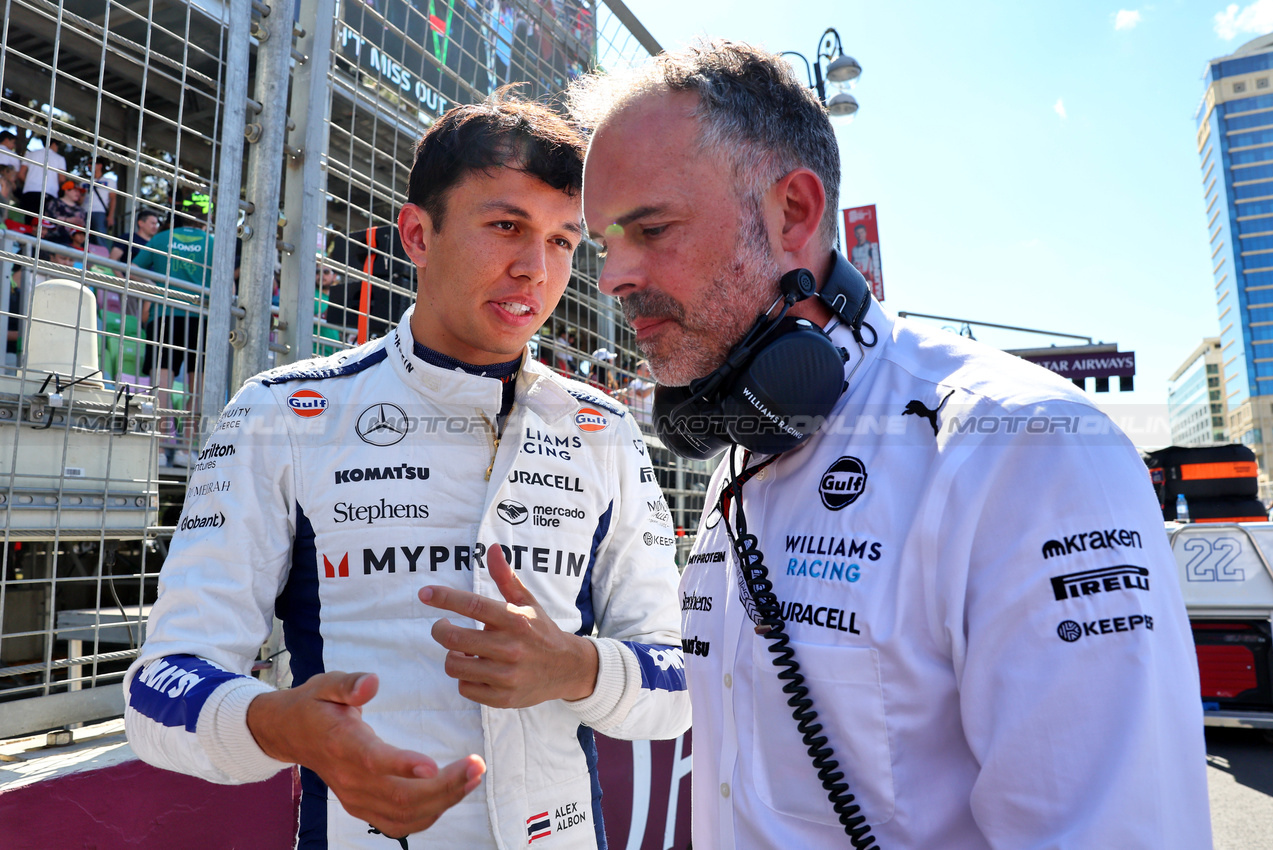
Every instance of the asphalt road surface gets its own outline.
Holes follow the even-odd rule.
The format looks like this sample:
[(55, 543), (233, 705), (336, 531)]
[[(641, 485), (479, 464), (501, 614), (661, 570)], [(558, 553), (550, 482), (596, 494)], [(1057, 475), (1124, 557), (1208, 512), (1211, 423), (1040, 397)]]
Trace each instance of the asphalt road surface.
[(1206, 731), (1208, 778), (1215, 850), (1270, 850), (1273, 846), (1273, 745), (1258, 731), (1208, 727)]

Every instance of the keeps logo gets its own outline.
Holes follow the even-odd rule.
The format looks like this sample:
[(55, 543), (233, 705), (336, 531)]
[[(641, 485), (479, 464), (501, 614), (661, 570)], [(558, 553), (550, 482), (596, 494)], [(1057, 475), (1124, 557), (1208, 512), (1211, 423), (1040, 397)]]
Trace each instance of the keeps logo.
[(598, 432), (604, 430), (608, 427), (609, 421), (607, 417), (595, 408), (583, 407), (574, 415), (574, 423), (579, 430), (586, 432)]
[(868, 475), (863, 464), (859, 459), (849, 456), (842, 456), (829, 466), (820, 480), (819, 491), (824, 506), (833, 511), (840, 510), (856, 501), (863, 494)]
[(505, 521), (513, 525), (518, 525), (524, 523), (529, 515), (528, 509), (521, 503), (510, 499), (506, 499), (498, 504), (496, 508), (496, 512), (499, 517)]
[(288, 398), (287, 403), (292, 412), (301, 417), (310, 418), (322, 415), (327, 409), (329, 402), (321, 393), (308, 389), (301, 389), (291, 394)]

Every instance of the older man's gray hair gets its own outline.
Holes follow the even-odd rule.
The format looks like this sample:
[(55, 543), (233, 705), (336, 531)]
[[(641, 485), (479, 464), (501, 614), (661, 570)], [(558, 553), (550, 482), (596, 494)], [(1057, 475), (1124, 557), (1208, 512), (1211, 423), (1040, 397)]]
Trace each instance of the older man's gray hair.
[(575, 80), (568, 92), (568, 104), (575, 119), (584, 127), (595, 131), (623, 108), (644, 95), (671, 92), (694, 92), (700, 100), (695, 114), (701, 125), (700, 143), (703, 149), (720, 155), (731, 164), (740, 197), (750, 206), (759, 204), (760, 196), (777, 180), (797, 167), (807, 167), (820, 177), (828, 202), (820, 228), (827, 248), (836, 243), (840, 170), (838, 143), (826, 111), (810, 89), (798, 81), (789, 63), (779, 56), (745, 44), (723, 40), (700, 41), (678, 52), (664, 53), (632, 71), (587, 75)]

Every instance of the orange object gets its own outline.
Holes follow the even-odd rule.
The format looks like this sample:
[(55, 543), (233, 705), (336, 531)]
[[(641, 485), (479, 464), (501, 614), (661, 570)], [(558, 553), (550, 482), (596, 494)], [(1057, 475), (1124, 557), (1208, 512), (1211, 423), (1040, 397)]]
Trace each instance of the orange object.
[(1256, 522), (1267, 522), (1269, 517), (1260, 515), (1258, 516), (1232, 517), (1225, 518), (1223, 517), (1192, 520), (1195, 524), (1212, 523)]
[(1250, 461), (1232, 461), (1224, 462), (1181, 464), (1180, 469), (1181, 480), (1194, 480), (1207, 479), (1256, 477), (1258, 473), (1257, 463)]
[(376, 243), (376, 228), (372, 227), (366, 231), (366, 239), (368, 250), (363, 266), (363, 270), (366, 276), (361, 282), (357, 336), (357, 344), (361, 345), (367, 341), (371, 291), (371, 279), (374, 267)]

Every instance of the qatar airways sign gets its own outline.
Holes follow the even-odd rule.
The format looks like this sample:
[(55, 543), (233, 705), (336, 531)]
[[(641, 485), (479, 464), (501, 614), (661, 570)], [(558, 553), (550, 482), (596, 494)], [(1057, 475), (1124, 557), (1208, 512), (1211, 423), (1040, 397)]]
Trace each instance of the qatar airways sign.
[(1113, 377), (1129, 377), (1135, 375), (1135, 352), (1106, 352), (1097, 354), (1082, 354), (1052, 355), (1042, 354), (1020, 355), (1025, 359), (1050, 370), (1064, 378), (1071, 379)]

